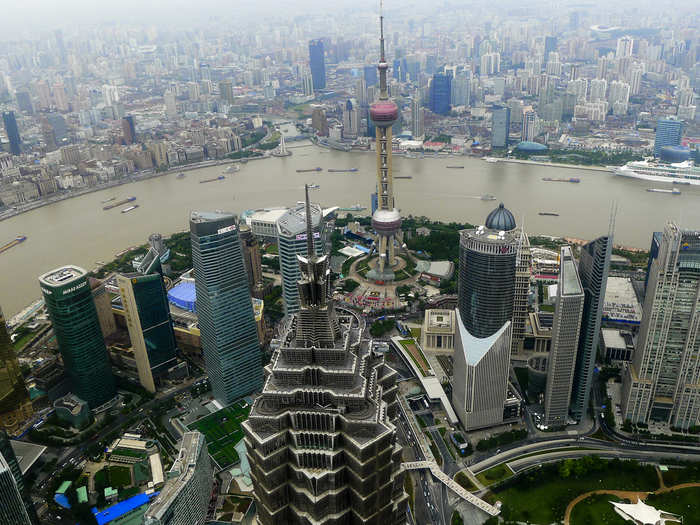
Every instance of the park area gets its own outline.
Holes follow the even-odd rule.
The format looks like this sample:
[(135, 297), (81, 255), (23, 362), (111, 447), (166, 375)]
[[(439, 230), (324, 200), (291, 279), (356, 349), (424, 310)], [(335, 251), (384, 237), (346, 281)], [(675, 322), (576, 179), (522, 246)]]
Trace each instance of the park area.
[[(503, 463), (476, 475), (482, 483), (491, 487), (485, 499), (493, 503), (499, 500), (502, 505), (500, 518), (506, 521), (543, 525), (562, 522), (566, 525), (623, 525), (627, 522), (615, 512), (610, 502), (634, 503), (640, 499), (659, 510), (683, 516), (683, 525), (700, 525), (700, 463), (690, 463), (660, 468), (630, 460), (602, 459), (596, 456), (587, 456), (579, 459), (569, 459), (555, 463), (542, 465), (521, 475), (513, 476), (511, 470)], [(488, 524), (496, 522), (489, 519)]]
[(431, 369), (426, 358), (416, 343), (414, 339), (405, 339), (400, 341), (400, 343), (424, 377), (432, 374), (429, 373)]
[(196, 430), (205, 435), (209, 453), (220, 468), (224, 469), (238, 462), (240, 457), (234, 447), (243, 437), (243, 432), (241, 428), (241, 423), (246, 420), (250, 411), (250, 406), (242, 400), (198, 420), (188, 426), (188, 430)]

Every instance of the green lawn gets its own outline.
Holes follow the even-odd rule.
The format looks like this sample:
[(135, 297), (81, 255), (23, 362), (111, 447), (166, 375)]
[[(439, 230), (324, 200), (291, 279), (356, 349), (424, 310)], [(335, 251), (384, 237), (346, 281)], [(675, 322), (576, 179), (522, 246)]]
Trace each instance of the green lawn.
[(455, 482), (462, 486), (465, 490), (470, 491), (476, 490), (478, 488), (474, 484), (464, 472), (458, 472), (454, 478)]
[(461, 516), (458, 511), (453, 511), (453, 513), (451, 517), (451, 525), (463, 525), (463, 521)]
[(669, 467), (668, 471), (662, 473), (664, 482), (667, 486), (671, 486), (683, 483), (694, 482), (700, 482), (700, 463), (691, 463), (682, 468)]
[(242, 400), (192, 423), (187, 427), (191, 430), (198, 430), (204, 434), (207, 441), (209, 453), (222, 469), (239, 462), (239, 456), (234, 447), (243, 437), (243, 432), (240, 424), (247, 419), (250, 409)]
[(700, 525), (700, 487), (693, 487), (674, 491), (658, 495), (651, 495), (646, 499), (646, 503), (662, 510), (683, 516), (683, 525)]
[(589, 525), (593, 524), (600, 525), (625, 525), (627, 522), (615, 512), (610, 501), (620, 502), (620, 499), (610, 494), (605, 494), (601, 495), (593, 495), (578, 503), (572, 511), (570, 518), (570, 525)]
[(514, 472), (505, 464), (501, 464), (490, 468), (478, 474), (477, 473), (477, 478), (483, 485), (488, 486), (492, 484), (507, 478), (511, 476)]
[(562, 520), (566, 507), (570, 501), (580, 494), (597, 489), (652, 491), (658, 489), (658, 478), (653, 466), (643, 466), (633, 461), (605, 460), (590, 455), (578, 460), (571, 460), (545, 465), (505, 484), (494, 492), (492, 499), (503, 502), (502, 517), (507, 520), (526, 522), (545, 525)]

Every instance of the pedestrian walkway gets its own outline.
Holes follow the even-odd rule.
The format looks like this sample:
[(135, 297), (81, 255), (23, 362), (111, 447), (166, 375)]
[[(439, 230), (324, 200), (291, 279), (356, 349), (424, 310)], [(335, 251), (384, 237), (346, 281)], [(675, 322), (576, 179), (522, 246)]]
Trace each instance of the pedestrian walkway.
[(491, 516), (496, 516), (500, 513), (500, 509), (486, 502), (469, 492), (443, 472), (434, 461), (421, 461), (417, 462), (407, 462), (403, 463), (403, 467), (408, 470), (413, 470), (428, 469), (433, 475), (436, 478), (463, 499)]

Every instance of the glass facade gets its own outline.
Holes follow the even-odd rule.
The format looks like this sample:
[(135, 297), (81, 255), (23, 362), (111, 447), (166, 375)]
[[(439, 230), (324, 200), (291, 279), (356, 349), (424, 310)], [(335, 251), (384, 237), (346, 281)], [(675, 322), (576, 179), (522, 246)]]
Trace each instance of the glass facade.
[(445, 74), (435, 74), (432, 79), (430, 90), (429, 109), (434, 113), (442, 115), (446, 115), (450, 112), (451, 90), (451, 83), (452, 77)]
[(165, 287), (159, 273), (131, 278), (131, 284), (135, 300), (151, 373), (155, 377), (165, 374), (169, 368), (175, 364), (177, 347), (173, 330)]
[(515, 285), (515, 270), (518, 245), (517, 238), (508, 232), (499, 237), (499, 232), (488, 230), (466, 230), (461, 233), (459, 263), (459, 310), (465, 327), (472, 336), (479, 338), (485, 338), (497, 332), (506, 322), (511, 320), (513, 312)]
[(257, 331), (236, 219), (234, 215), (220, 212), (212, 213), (193, 212), (190, 222), (190, 226), (197, 301), (197, 311), (207, 373), (210, 379), (215, 398), (222, 404), (227, 405), (239, 398), (261, 388), (263, 376)]
[(325, 89), (326, 85), (325, 58), (323, 41), (319, 40), (310, 40), (309, 45), (310, 66), (314, 90)]
[(579, 263), (579, 275), (585, 294), (585, 298), (578, 352), (571, 402), (571, 411), (574, 418), (578, 420), (582, 419), (588, 407), (602, 318), (603, 307), (612, 251), (612, 236), (602, 236), (588, 243), (582, 248)]
[(32, 414), (32, 407), (19, 364), (7, 329), (2, 311), (0, 311), (0, 431), (4, 428), (11, 432), (17, 430), (21, 422)]
[(115, 382), (111, 369), (96, 310), (85, 270), (75, 267), (66, 267), (47, 273), (39, 278), (43, 295), (49, 314), (72, 392), (85, 401), (93, 409), (114, 398), (116, 394)]

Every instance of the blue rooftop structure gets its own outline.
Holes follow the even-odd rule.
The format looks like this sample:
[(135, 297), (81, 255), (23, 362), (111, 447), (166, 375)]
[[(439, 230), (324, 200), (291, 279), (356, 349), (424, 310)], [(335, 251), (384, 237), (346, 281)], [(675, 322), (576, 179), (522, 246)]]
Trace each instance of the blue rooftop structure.
[(92, 511), (98, 524), (99, 525), (106, 525), (113, 521), (138, 508), (149, 503), (150, 500), (158, 496), (161, 492), (155, 492), (151, 494), (141, 493), (105, 509), (100, 511), (93, 507)]
[(516, 147), (517, 150), (528, 152), (539, 152), (544, 151), (548, 149), (546, 145), (530, 141), (521, 141)]
[(503, 203), (500, 203), (498, 207), (490, 212), (486, 218), (485, 225), (489, 229), (501, 231), (510, 231), (516, 229), (516, 223), (513, 214), (506, 208), (505, 208)]
[(183, 281), (170, 290), (167, 295), (169, 301), (179, 308), (193, 312), (196, 310), (196, 296), (195, 281)]

